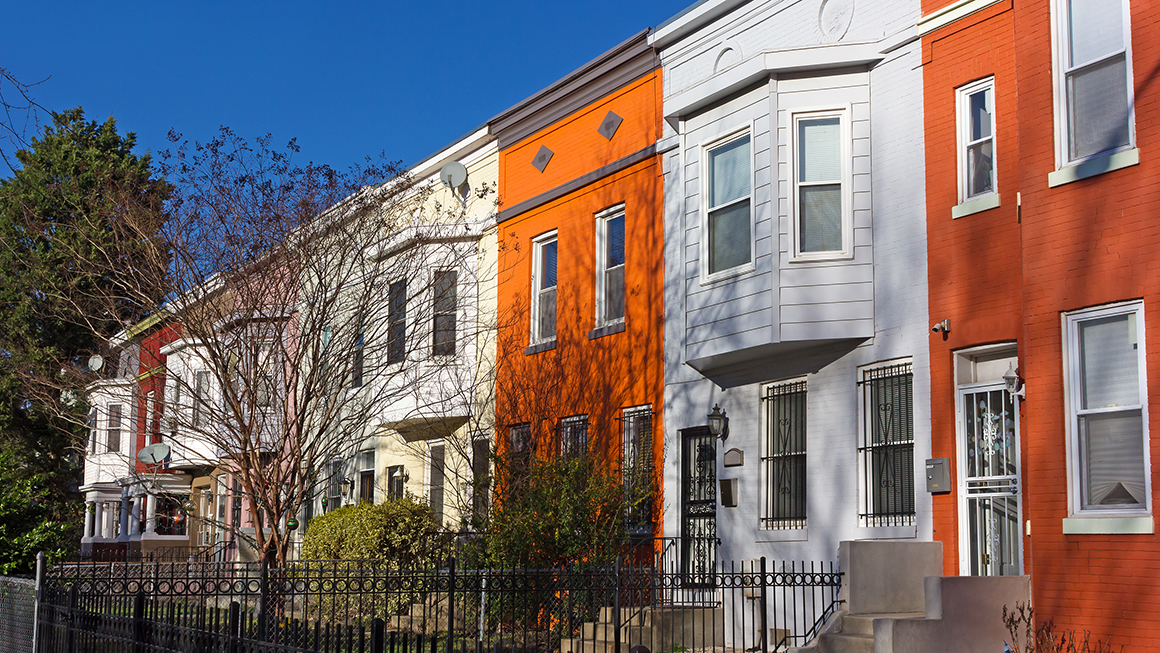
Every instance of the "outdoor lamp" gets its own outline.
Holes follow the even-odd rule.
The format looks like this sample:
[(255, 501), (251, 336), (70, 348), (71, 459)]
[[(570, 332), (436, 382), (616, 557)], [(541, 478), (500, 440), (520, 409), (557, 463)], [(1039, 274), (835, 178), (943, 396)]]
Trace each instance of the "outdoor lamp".
[(708, 416), (708, 427), (711, 434), (715, 437), (719, 437), (724, 441), (728, 436), (728, 417), (720, 410), (719, 405), (715, 403), (712, 411)]
[(1008, 371), (1002, 376), (1007, 390), (1014, 398), (1016, 396), (1025, 399), (1025, 387), (1023, 379), (1019, 375), (1011, 362)]

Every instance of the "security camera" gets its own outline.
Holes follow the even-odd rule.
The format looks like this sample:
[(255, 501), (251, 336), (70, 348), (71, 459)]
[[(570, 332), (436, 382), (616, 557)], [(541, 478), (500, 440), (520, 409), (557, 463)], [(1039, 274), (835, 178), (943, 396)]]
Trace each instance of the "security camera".
[(944, 319), (943, 321), (937, 322), (931, 326), (931, 333), (949, 333), (950, 329), (949, 319)]

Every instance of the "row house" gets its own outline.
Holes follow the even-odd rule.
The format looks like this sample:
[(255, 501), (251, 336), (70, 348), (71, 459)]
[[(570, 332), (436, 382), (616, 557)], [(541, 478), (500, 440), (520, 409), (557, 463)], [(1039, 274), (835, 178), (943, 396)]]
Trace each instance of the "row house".
[(664, 427), (671, 439), (663, 470), (667, 496), (664, 532), (686, 543), (681, 562), (687, 570), (711, 569), (716, 559), (834, 560), (842, 540), (931, 541), (933, 533), (932, 501), (922, 482), (931, 447), (923, 146), (922, 57), (913, 29), (920, 10), (917, 2), (751, 2), (718, 0), (699, 3), (656, 28), (648, 38), (662, 60), (665, 133), (657, 148), (664, 155), (665, 363)]
[(1147, 344), (1160, 336), (1155, 310), (1160, 300), (1156, 251), (1160, 236), (1148, 209), (1158, 164), (1147, 153), (1160, 133), (1150, 120), (1156, 105), (1155, 3), (1139, 0), (1054, 0), (1042, 2), (924, 0), (921, 22), (927, 177), (928, 281), (931, 323), (943, 328), (930, 339), (933, 457), (945, 459), (951, 482), (934, 499), (934, 536), (944, 544), (947, 575), (1030, 575), (1035, 611), (1063, 628), (1083, 629), (1133, 650), (1160, 646), (1153, 569), (1160, 552), (1153, 515), (1156, 498), (1151, 461), (1157, 454), (1149, 390), (1160, 372), (1160, 350)]
[(656, 143), (660, 133), (661, 73), (645, 32), (639, 33), (488, 123), (499, 144), (499, 175), (496, 404), (497, 446), (501, 453), (541, 457), (589, 455), (603, 468), (620, 475), (631, 507), (626, 518), (629, 532), (639, 536), (654, 534), (655, 508), (661, 504), (654, 475), (664, 449), (660, 423), (663, 385), (662, 358), (662, 187)]

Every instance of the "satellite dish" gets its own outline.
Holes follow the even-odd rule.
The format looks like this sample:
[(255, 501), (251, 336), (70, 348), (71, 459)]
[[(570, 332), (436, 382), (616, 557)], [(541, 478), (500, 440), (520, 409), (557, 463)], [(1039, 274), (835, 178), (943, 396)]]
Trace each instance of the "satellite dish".
[(96, 372), (100, 370), (103, 367), (104, 361), (103, 357), (98, 354), (94, 354), (88, 361), (88, 366), (91, 371)]
[(457, 189), (466, 183), (468, 175), (467, 168), (457, 161), (451, 161), (443, 166), (440, 171), (440, 178), (443, 184), (452, 189)]
[(138, 460), (143, 463), (156, 465), (166, 462), (170, 459), (171, 451), (170, 446), (164, 443), (155, 443), (143, 447), (137, 454)]

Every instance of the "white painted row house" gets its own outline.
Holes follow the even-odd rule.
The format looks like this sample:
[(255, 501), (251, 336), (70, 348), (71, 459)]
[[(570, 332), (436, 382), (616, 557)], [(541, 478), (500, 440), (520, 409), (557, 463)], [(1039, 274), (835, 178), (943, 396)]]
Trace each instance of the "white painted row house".
[[(665, 403), (664, 534), (694, 543), (699, 538), (718, 538), (720, 559), (834, 560), (841, 541), (863, 539), (932, 540), (931, 501), (925, 490), (923, 463), (930, 455), (927, 295), (921, 51), (913, 27), (921, 14), (918, 0), (708, 1), (696, 4), (654, 30), (649, 40), (663, 63), (666, 134), (657, 149), (665, 153)], [(712, 548), (686, 545), (682, 563), (695, 569), (712, 562)], [(714, 434), (708, 416), (717, 406), (727, 418), (727, 432)]]

